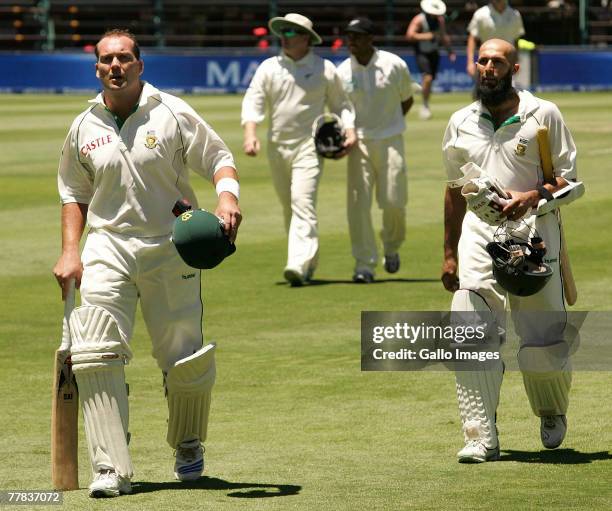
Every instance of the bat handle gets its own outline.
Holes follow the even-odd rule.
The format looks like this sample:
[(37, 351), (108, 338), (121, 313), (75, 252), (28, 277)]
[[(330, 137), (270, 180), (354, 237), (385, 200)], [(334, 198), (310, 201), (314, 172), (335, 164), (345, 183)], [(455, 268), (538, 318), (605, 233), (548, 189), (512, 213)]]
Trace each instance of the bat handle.
[(71, 346), (70, 332), (68, 322), (75, 305), (75, 279), (73, 278), (68, 281), (64, 306), (63, 326), (62, 333), (62, 339), (60, 347), (60, 350), (69, 351)]

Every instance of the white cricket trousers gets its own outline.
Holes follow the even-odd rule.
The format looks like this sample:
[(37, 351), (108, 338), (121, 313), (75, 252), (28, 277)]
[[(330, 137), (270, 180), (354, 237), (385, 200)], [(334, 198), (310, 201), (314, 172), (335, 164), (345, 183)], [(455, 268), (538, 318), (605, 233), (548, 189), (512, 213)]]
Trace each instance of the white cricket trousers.
[[(473, 291), (480, 295), (492, 311), (504, 311), (508, 300), (517, 332), (524, 342), (540, 341), (549, 333), (550, 321), (563, 323), (565, 319), (565, 310), (561, 275), (559, 262), (560, 240), (560, 231), (556, 216), (552, 212), (537, 219), (534, 215), (526, 219), (528, 225), (535, 227), (545, 243), (547, 250), (544, 260), (553, 268), (553, 275), (541, 291), (531, 296), (521, 297), (509, 294), (494, 280), (491, 257), (486, 250), (486, 244), (492, 240), (496, 227), (488, 225), (476, 217), (474, 213), (467, 211), (462, 226), (462, 231), (458, 249), (459, 257), (459, 280), (461, 288)], [(547, 314), (538, 315), (539, 311)]]
[(356, 270), (370, 270), (373, 274), (378, 260), (378, 254), (371, 214), (372, 201), (375, 187), (377, 204), (383, 213), (381, 237), (385, 254), (396, 254), (405, 238), (405, 212), (407, 201), (407, 171), (405, 162), (403, 137), (402, 134), (380, 140), (360, 139), (348, 154), (348, 179), (347, 212), (352, 249)]
[(82, 255), (84, 270), (80, 291), (83, 305), (96, 305), (104, 308), (113, 316), (125, 341), (129, 342), (133, 333), (136, 306), (139, 298), (143, 316), (152, 342), (152, 353), (162, 371), (167, 371), (177, 361), (189, 356), (202, 347), (203, 342), (202, 323), (203, 308), (200, 288), (201, 272), (185, 264), (178, 254), (168, 235), (160, 237), (142, 238), (126, 236), (104, 230), (92, 230), (88, 235)]
[(268, 155), (273, 183), (283, 209), (285, 227), (288, 233), (288, 253), (286, 267), (298, 271), (305, 276), (311, 275), (317, 264), (319, 246), (316, 207), (317, 192), (322, 168), (322, 159), (316, 152), (313, 139), (309, 136), (308, 139), (293, 144), (268, 143)]

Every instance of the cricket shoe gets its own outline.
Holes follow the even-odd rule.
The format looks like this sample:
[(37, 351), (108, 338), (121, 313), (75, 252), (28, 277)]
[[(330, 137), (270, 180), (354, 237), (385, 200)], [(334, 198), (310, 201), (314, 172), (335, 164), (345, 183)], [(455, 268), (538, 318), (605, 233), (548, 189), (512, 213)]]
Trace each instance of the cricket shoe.
[(353, 281), (356, 283), (371, 283), (374, 281), (374, 277), (373, 273), (368, 270), (356, 270), (353, 276)]
[(89, 496), (93, 498), (104, 498), (117, 497), (124, 494), (128, 494), (132, 493), (132, 489), (130, 480), (117, 474), (114, 470), (108, 469), (103, 469), (95, 475), (93, 482), (89, 485)]
[(197, 480), (202, 474), (204, 470), (204, 450), (198, 438), (191, 441), (181, 443), (177, 448), (175, 455), (176, 459), (174, 467), (174, 474), (176, 478), (181, 481), (190, 481)]
[(553, 415), (549, 416), (545, 416), (541, 417), (541, 430), (540, 428), (542, 442), (545, 448), (550, 449), (554, 449), (560, 446), (564, 439), (567, 429), (567, 420), (565, 415)]
[(432, 118), (432, 113), (428, 106), (422, 106), (420, 110), (420, 114), (419, 115), (421, 120), (428, 120)]
[(392, 274), (397, 273), (400, 267), (400, 258), (398, 253), (394, 253), (396, 254), (385, 255), (384, 260), (384, 267), (387, 272)]
[(285, 280), (289, 283), (291, 287), (299, 287), (303, 286), (306, 281), (305, 277), (303, 276), (301, 272), (295, 269), (289, 268), (284, 269), (284, 276)]
[(500, 459), (500, 454), (499, 445), (494, 448), (487, 448), (483, 441), (479, 439), (468, 441), (464, 448), (457, 453), (458, 461), (460, 463), (480, 463), (490, 461), (496, 461)]

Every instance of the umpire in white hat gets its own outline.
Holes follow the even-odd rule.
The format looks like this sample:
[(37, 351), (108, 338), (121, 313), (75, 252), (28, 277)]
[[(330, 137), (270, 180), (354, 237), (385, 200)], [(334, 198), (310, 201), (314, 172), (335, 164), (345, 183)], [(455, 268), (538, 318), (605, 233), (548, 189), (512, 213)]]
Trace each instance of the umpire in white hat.
[(260, 142), (255, 129), (265, 118), (267, 104), (270, 117), (267, 150), (273, 183), (283, 208), (285, 225), (289, 236), (287, 261), (283, 276), (292, 286), (300, 286), (309, 281), (317, 265), (319, 247), (316, 208), (316, 196), (322, 168), (322, 160), (316, 151), (311, 131), (314, 120), (324, 112), (326, 106), (340, 117), (346, 130), (345, 153), (352, 147), (356, 139), (354, 129), (354, 111), (332, 63), (314, 54), (310, 48), (322, 42), (321, 37), (315, 31), (311, 20), (299, 14), (291, 13), (284, 16), (272, 18), (268, 27), (281, 41), (281, 51), (279, 55), (266, 59), (258, 68), (243, 99), (241, 122), (244, 129), (244, 152), (250, 156), (256, 156), (260, 150)]

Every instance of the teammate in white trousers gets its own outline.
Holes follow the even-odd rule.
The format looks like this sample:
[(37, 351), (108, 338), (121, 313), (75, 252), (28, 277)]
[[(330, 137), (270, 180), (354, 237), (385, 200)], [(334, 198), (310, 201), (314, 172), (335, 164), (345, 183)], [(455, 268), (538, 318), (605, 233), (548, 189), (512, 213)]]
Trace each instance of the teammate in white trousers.
[(374, 191), (378, 205), (383, 210), (383, 226), (381, 234), (383, 245), (385, 269), (390, 273), (398, 272), (400, 263), (398, 251), (405, 238), (405, 209), (407, 201), (407, 171), (404, 153), (403, 133), (405, 129), (404, 115), (409, 111), (413, 103), (413, 82), (406, 63), (399, 57), (391, 53), (376, 49), (373, 45), (374, 24), (367, 18), (357, 18), (349, 22), (345, 29), (351, 56), (340, 64), (338, 71), (343, 85), (355, 107), (356, 117), (355, 121), (358, 143), (348, 155), (348, 180), (347, 211), (353, 256), (355, 260), (353, 280), (360, 283), (373, 282), (378, 258), (378, 251), (371, 218), (371, 208)]
[[(545, 447), (554, 448), (562, 443), (566, 430), (566, 415), (571, 377), (569, 362), (558, 355), (559, 333), (550, 326), (564, 320), (564, 302), (559, 264), (560, 237), (557, 216), (552, 212), (539, 217), (531, 212), (542, 198), (566, 186), (567, 182), (576, 178), (576, 150), (572, 137), (555, 105), (512, 87), (512, 77), (519, 69), (516, 49), (508, 42), (493, 38), (481, 45), (477, 67), (479, 100), (453, 114), (446, 130), (443, 143), (444, 160), (450, 185), (445, 194), (445, 230), (442, 280), (446, 289), (454, 293), (451, 310), (502, 313), (509, 302), (514, 324), (521, 341), (518, 359), (528, 397), (535, 415), (541, 417), (541, 438)], [(481, 167), (486, 175), (496, 179), (511, 198), (501, 213), (505, 219), (515, 221), (522, 218), (526, 224), (536, 228), (548, 248), (544, 260), (555, 272), (542, 290), (529, 297), (508, 296), (493, 276), (491, 258), (484, 247), (492, 240), (496, 227), (488, 224), (472, 210), (466, 211), (466, 202), (459, 188), (452, 188), (452, 182), (462, 177), (461, 167), (470, 161)], [(496, 415), (504, 364), (500, 361), (483, 371), (456, 371), (457, 392), (465, 442), (458, 454), (460, 462), (481, 462), (499, 459), (499, 444), (496, 423)], [(555, 183), (544, 184), (536, 135), (539, 126), (549, 127)]]
[(315, 119), (324, 112), (325, 106), (341, 117), (346, 133), (345, 150), (336, 157), (341, 157), (355, 144), (354, 115), (352, 107), (342, 87), (334, 65), (311, 52), (311, 45), (321, 43), (321, 37), (313, 30), (311, 19), (291, 12), (285, 16), (271, 19), (269, 25), (272, 32), (281, 38), (282, 51), (279, 55), (265, 60), (258, 68), (249, 86), (242, 103), (242, 124), (244, 128), (244, 152), (250, 156), (256, 156), (260, 150), (260, 142), (256, 134), (256, 126), (264, 120), (267, 107), (270, 115), (267, 152), (274, 186), (283, 208), (285, 226), (288, 233), (288, 255), (283, 277), (293, 286), (300, 286), (311, 278), (316, 267), (319, 249), (316, 196), (322, 168), (322, 159), (316, 152), (311, 132)]
[[(152, 342), (154, 356), (164, 375), (169, 409), (167, 442), (176, 450), (175, 476), (182, 481), (199, 478), (204, 468), (202, 443), (206, 438), (211, 392), (215, 377), (214, 344), (203, 346), (200, 271), (185, 265), (170, 239), (174, 218), (172, 211), (174, 204), (185, 197), (196, 208), (197, 200), (189, 182), (189, 168), (215, 184), (219, 196), (215, 214), (224, 219), (226, 234), (234, 240), (242, 217), (238, 205), (238, 183), (233, 157), (219, 136), (183, 101), (141, 81), (144, 66), (135, 36), (124, 30), (112, 30), (104, 34), (96, 46), (96, 74), (104, 89), (74, 121), (64, 144), (59, 168), (58, 183), (62, 205), (62, 253), (53, 270), (64, 295), (69, 281), (74, 278), (81, 291), (82, 305), (71, 314), (72, 360), (79, 388), (94, 479), (89, 489), (91, 497), (109, 497), (130, 493), (133, 470), (128, 448), (128, 402), (123, 366), (132, 358), (129, 346), (138, 298)], [(91, 228), (81, 257), (78, 244), (87, 223)]]

